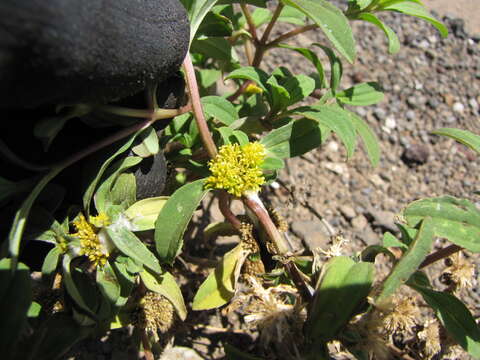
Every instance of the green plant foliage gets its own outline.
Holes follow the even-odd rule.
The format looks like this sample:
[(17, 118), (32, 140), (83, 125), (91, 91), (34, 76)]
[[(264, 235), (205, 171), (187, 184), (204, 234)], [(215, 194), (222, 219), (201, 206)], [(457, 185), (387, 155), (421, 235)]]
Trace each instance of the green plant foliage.
[(209, 190), (204, 189), (205, 180), (201, 179), (185, 185), (176, 191), (175, 191), (162, 208), (156, 221), (155, 226), (155, 241), (157, 253), (161, 261), (165, 263), (172, 263), (180, 250), (183, 243), (183, 235), (190, 220), (194, 212), (202, 199)]
[(339, 9), (325, 0), (282, 0), (286, 5), (293, 6), (301, 11), (318, 25), (335, 47), (350, 63), (354, 62), (356, 54), (355, 49), (355, 41), (347, 19)]
[(474, 151), (478, 154), (480, 154), (480, 136), (466, 130), (457, 129), (453, 128), (442, 128), (432, 132), (435, 134), (445, 136), (452, 138), (468, 147)]
[(444, 197), (421, 199), (410, 204), (404, 211), (404, 215), (409, 225), (415, 227), (427, 217), (431, 218), (432, 228), (435, 236), (445, 238), (452, 242), (473, 252), (480, 252), (480, 210), (472, 203), (467, 200), (454, 198), (449, 196)]
[(348, 89), (336, 93), (336, 99), (342, 103), (348, 105), (359, 106), (363, 106), (372, 105), (377, 103), (383, 100), (384, 95), (380, 88), (378, 84), (374, 82), (369, 82), (356, 85)]
[(143, 158), (146, 158), (154, 155), (158, 153), (160, 149), (158, 135), (153, 127), (149, 127), (142, 132), (138, 137), (136, 141), (137, 145), (132, 147), (132, 151), (137, 155)]
[(238, 245), (232, 250), (226, 253), (221, 261), (215, 269), (202, 284), (195, 295), (192, 306), (192, 310), (203, 310), (216, 308), (225, 304), (234, 296), (236, 285), (240, 272), (241, 267), (248, 254), (241, 244)]
[(337, 256), (328, 261), (323, 267), (321, 276), (314, 297), (313, 301), (310, 305), (310, 311), (306, 326), (306, 335), (310, 342), (317, 343), (325, 343), (333, 339), (339, 330), (347, 324), (356, 309), (362, 301), (365, 301), (366, 297), (370, 291), (372, 283), (374, 279), (374, 267), (372, 263), (361, 262), (356, 263), (350, 258), (343, 256)]
[(161, 196), (159, 197), (149, 198), (141, 200), (131, 205), (124, 213), (132, 224), (136, 231), (140, 231), (151, 230), (155, 228), (155, 222), (161, 210), (169, 198), (165, 196)]
[(201, 98), (204, 111), (206, 116), (213, 118), (227, 126), (232, 124), (236, 120), (238, 119), (238, 113), (234, 106), (230, 102), (223, 98), (218, 96), (209, 96)]
[(371, 23), (380, 28), (384, 32), (387, 37), (389, 46), (389, 54), (397, 54), (400, 49), (400, 42), (398, 37), (392, 29), (373, 14), (369, 13), (363, 13), (358, 16), (359, 20), (360, 19)]

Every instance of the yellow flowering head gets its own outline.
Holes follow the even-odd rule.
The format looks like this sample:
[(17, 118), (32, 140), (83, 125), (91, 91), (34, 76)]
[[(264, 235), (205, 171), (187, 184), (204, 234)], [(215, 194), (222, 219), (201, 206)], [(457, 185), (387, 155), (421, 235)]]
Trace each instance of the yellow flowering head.
[(103, 266), (106, 262), (109, 256), (108, 252), (103, 245), (98, 235), (100, 228), (109, 224), (110, 222), (107, 215), (101, 214), (98, 216), (90, 218), (90, 222), (87, 221), (83, 214), (80, 214), (73, 224), (77, 231), (76, 233), (71, 234), (71, 236), (80, 239), (80, 255), (86, 255), (93, 264)]
[(252, 83), (246, 87), (245, 92), (247, 94), (259, 94), (263, 93), (263, 92), (262, 88), (258, 87), (256, 84)]
[(223, 145), (220, 149), (216, 157), (209, 162), (209, 168), (212, 174), (206, 181), (206, 188), (224, 189), (231, 194), (237, 197), (241, 197), (246, 192), (258, 192), (261, 185), (265, 183), (265, 179), (262, 171), (260, 167), (265, 159), (266, 155), (264, 146), (257, 142), (246, 144), (242, 146), (235, 144)]

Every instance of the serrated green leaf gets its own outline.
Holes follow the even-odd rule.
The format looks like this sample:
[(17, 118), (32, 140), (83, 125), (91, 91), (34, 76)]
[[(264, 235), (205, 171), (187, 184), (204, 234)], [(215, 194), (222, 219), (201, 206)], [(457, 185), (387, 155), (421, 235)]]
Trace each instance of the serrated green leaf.
[(374, 264), (363, 262), (356, 263), (348, 257), (342, 256), (338, 256), (328, 261), (325, 265), (311, 305), (309, 314), (306, 325), (306, 336), (311, 341), (317, 343), (324, 343), (331, 340), (348, 322), (361, 302), (365, 300), (370, 291), (374, 276)]
[(430, 251), (434, 236), (433, 227), (431, 218), (425, 218), (422, 222), (414, 240), (397, 264), (393, 268), (381, 286), (379, 294), (375, 300), (375, 303), (379, 304), (383, 302), (388, 298), (393, 295), (398, 288), (407, 281), (410, 277), (418, 268)]
[(144, 284), (148, 289), (161, 295), (167, 298), (172, 304), (181, 320), (185, 320), (187, 315), (187, 310), (185, 305), (183, 296), (179, 287), (175, 279), (169, 272), (165, 271), (160, 274), (154, 274), (145, 270), (140, 273), (140, 276)]
[(130, 206), (124, 213), (134, 226), (134, 231), (141, 231), (150, 230), (155, 228), (155, 222), (158, 216), (158, 215), (168, 199), (168, 196), (159, 196), (161, 197), (156, 197), (144, 199), (137, 202)]
[(480, 154), (480, 136), (466, 130), (457, 129), (453, 128), (442, 128), (437, 130), (433, 131), (434, 134), (444, 136), (450, 137), (468, 147), (474, 151), (478, 154)]
[(4, 259), (0, 260), (0, 314), (1, 318), (0, 327), (0, 350), (3, 358), (9, 359), (13, 358), (15, 351), (15, 347), (20, 339), (26, 323), (28, 310), (32, 301), (32, 293), (29, 268), (21, 262), (17, 264), (15, 271), (11, 271), (12, 266), (11, 259)]
[(352, 112), (348, 112), (351, 118), (351, 120), (358, 134), (361, 138), (366, 151), (372, 166), (376, 167), (380, 160), (380, 149), (379, 142), (374, 132), (362, 118)]
[(204, 188), (205, 183), (205, 179), (201, 179), (185, 185), (174, 192), (163, 207), (155, 223), (155, 242), (157, 252), (161, 261), (165, 263), (172, 263), (181, 247), (183, 242), (183, 235), (189, 222), (194, 212), (203, 198), (209, 190)]
[(263, 71), (264, 70), (259, 69), (249, 66), (238, 69), (233, 71), (224, 79), (243, 79), (250, 80), (254, 82), (265, 92), (267, 92), (267, 82), (269, 78), (268, 74)]
[(404, 215), (407, 221), (408, 225), (414, 227), (426, 217), (431, 217), (433, 229), (435, 236), (445, 238), (452, 242), (473, 252), (480, 252), (480, 210), (472, 203), (467, 200), (448, 196), (436, 198), (429, 198), (416, 201), (410, 204), (404, 211)]
[(233, 104), (224, 98), (217, 96), (208, 96), (201, 98), (201, 100), (206, 117), (211, 117), (216, 119), (220, 122), (226, 125), (231, 125), (234, 121), (238, 119), (238, 113)]
[(285, 4), (294, 7), (301, 11), (308, 17), (314, 21), (322, 30), (335, 47), (350, 63), (354, 62), (356, 54), (355, 46), (355, 42), (352, 31), (347, 19), (340, 9), (325, 0), (281, 0)]
[(249, 253), (239, 244), (233, 249), (225, 254), (222, 260), (202, 284), (195, 295), (192, 306), (192, 310), (205, 310), (219, 307), (227, 303), (234, 295), (238, 277), (240, 273), (240, 269)]
[(423, 4), (409, 1), (404, 2), (387, 2), (380, 7), (381, 10), (386, 10), (395, 11), (420, 18), (429, 22), (438, 30), (443, 37), (448, 37), (448, 31), (446, 27), (440, 22), (433, 17), (428, 11)]
[(270, 132), (259, 141), (266, 147), (267, 155), (283, 159), (301, 155), (313, 149), (318, 147), (325, 142), (329, 135), (330, 129), (316, 121), (308, 119), (299, 119), (301, 120), (292, 121), (285, 125)]
[(352, 158), (356, 145), (356, 128), (352, 121), (352, 117), (347, 111), (336, 105), (315, 105), (317, 106), (304, 107), (293, 110), (295, 114), (303, 116), (309, 119), (314, 120), (327, 127), (337, 134), (347, 150), (347, 157)]
[(132, 232), (125, 228), (120, 226), (112, 226), (105, 228), (105, 230), (111, 240), (120, 252), (130, 257), (139, 263), (144, 265), (153, 271), (159, 273), (162, 271), (158, 260), (155, 256)]
[(360, 19), (371, 23), (375, 25), (383, 31), (387, 37), (389, 45), (389, 54), (397, 54), (400, 49), (400, 43), (398, 37), (394, 31), (390, 27), (384, 23), (373, 14), (369, 13), (362, 13), (357, 17)]
[(457, 343), (466, 351), (475, 358), (480, 358), (480, 330), (472, 315), (466, 306), (457, 298), (451, 294), (435, 291), (428, 288), (412, 284), (409, 284), (412, 288), (420, 293), (426, 302), (435, 312), (441, 323)]
[(384, 94), (381, 90), (380, 86), (375, 82), (368, 82), (366, 83), (359, 84), (345, 90), (336, 93), (336, 98), (341, 102), (348, 105), (359, 106), (366, 106), (375, 104), (383, 100)]
[(160, 149), (158, 136), (155, 129), (151, 126), (143, 131), (137, 138), (136, 142), (137, 144), (132, 147), (132, 151), (137, 155), (143, 158), (146, 158), (154, 155), (158, 153)]

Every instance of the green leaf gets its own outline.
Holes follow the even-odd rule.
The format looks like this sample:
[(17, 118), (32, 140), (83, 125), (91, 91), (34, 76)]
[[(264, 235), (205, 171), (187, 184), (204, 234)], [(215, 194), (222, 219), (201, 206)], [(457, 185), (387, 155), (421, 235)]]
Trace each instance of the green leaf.
[[(136, 181), (134, 173), (124, 173), (119, 175), (114, 184), (110, 192), (110, 199), (111, 205), (115, 206), (119, 206), (122, 210), (127, 208), (131, 205), (136, 202)], [(108, 206), (107, 211), (108, 213)]]
[(222, 73), (220, 70), (214, 69), (201, 69), (196, 72), (199, 85), (205, 91), (217, 82), (217, 80), (221, 78)]
[(268, 156), (264, 161), (261, 166), (261, 169), (269, 171), (274, 170), (278, 170), (284, 168), (284, 161), (281, 159), (277, 157), (272, 156)]
[(205, 96), (201, 100), (206, 117), (211, 117), (216, 119), (220, 122), (226, 125), (231, 125), (234, 121), (238, 119), (238, 113), (233, 104), (224, 98), (217, 96)]
[(96, 281), (99, 288), (104, 297), (114, 304), (116, 303), (120, 295), (121, 290), (119, 282), (115, 273), (109, 262), (108, 262), (103, 266), (98, 266), (96, 272)]
[(169, 272), (165, 271), (160, 274), (154, 274), (145, 270), (140, 273), (142, 281), (148, 289), (161, 295), (167, 298), (172, 304), (181, 320), (185, 320), (187, 316), (187, 311), (181, 291), (175, 279)]
[(445, 238), (452, 242), (473, 252), (480, 252), (480, 210), (472, 203), (467, 200), (448, 196), (436, 198), (429, 198), (415, 201), (408, 206), (404, 211), (404, 215), (407, 221), (408, 225), (414, 227), (426, 217), (430, 217), (432, 220), (433, 231), (435, 236)]
[(29, 195), (24, 201), (18, 210), (16, 211), (14, 221), (9, 233), (9, 250), (12, 260), (11, 262), (12, 268), (15, 268), (17, 263), (22, 236), (24, 232), (26, 223), (32, 206), (34, 202), (44, 188), (64, 167), (55, 167), (43, 177), (42, 177), (38, 183), (33, 189)]
[(380, 160), (380, 149), (379, 142), (374, 132), (363, 119), (354, 113), (348, 111), (352, 122), (358, 134), (361, 138), (365, 147), (368, 156), (372, 166), (376, 167)]
[(245, 67), (235, 70), (228, 75), (225, 79), (243, 79), (250, 80), (256, 83), (262, 90), (266, 92), (268, 91), (266, 86), (269, 78), (268, 74), (263, 71), (264, 70), (259, 69), (249, 66)]
[(335, 47), (350, 63), (354, 62), (356, 54), (355, 47), (355, 42), (352, 31), (347, 19), (344, 15), (341, 10), (325, 0), (281, 0), (285, 4), (294, 7), (301, 11), (308, 17), (314, 21), (322, 30)]
[(339, 256), (329, 260), (322, 270), (321, 278), (313, 299), (306, 325), (306, 334), (307, 338), (316, 343), (323, 343), (331, 340), (348, 322), (363, 300), (364, 302), (369, 292), (373, 282), (375, 269), (373, 263), (362, 262), (356, 263), (348, 257), (343, 256)]
[(315, 80), (308, 76), (301, 74), (296, 76), (290, 77), (282, 84), (289, 94), (289, 99), (287, 102), (287, 106), (292, 105), (302, 100), (311, 94), (315, 89)]
[(428, 288), (409, 283), (410, 286), (421, 294), (425, 301), (435, 312), (441, 323), (457, 343), (466, 351), (475, 358), (480, 358), (480, 330), (472, 315), (466, 306), (456, 297), (448, 293), (435, 291)]
[(341, 102), (348, 105), (361, 106), (366, 106), (375, 104), (383, 100), (384, 96), (379, 85), (375, 82), (369, 82), (365, 83), (359, 84), (350, 88), (336, 93), (336, 98)]
[(144, 199), (137, 202), (130, 206), (124, 213), (133, 225), (134, 227), (133, 231), (141, 231), (150, 230), (155, 228), (155, 222), (161, 210), (169, 198), (166, 196), (159, 196), (161, 197), (156, 197)]
[(232, 35), (233, 28), (232, 23), (228, 18), (217, 13), (209, 12), (204, 19), (200, 26), (198, 30), (198, 34), (202, 36), (213, 37), (227, 37)]
[(414, 2), (408, 1), (403, 2), (386, 2), (386, 5), (382, 5), (379, 10), (386, 10), (395, 11), (420, 18), (429, 22), (438, 30), (443, 37), (448, 37), (448, 31), (446, 27), (440, 22), (434, 18), (422, 4)]
[(280, 111), (285, 109), (290, 102), (290, 94), (286, 88), (279, 84), (277, 78), (273, 75), (266, 81), (270, 91), (267, 92), (267, 98), (271, 108), (271, 113), (275, 114)]
[(352, 121), (352, 117), (349, 112), (336, 105), (319, 105), (315, 106), (306, 107), (295, 109), (294, 113), (319, 122), (321, 124), (329, 128), (339, 136), (347, 151), (347, 157), (352, 158), (356, 145), (356, 129)]
[(32, 293), (29, 268), (22, 263), (18, 263), (16, 270), (12, 271), (12, 261), (7, 258), (0, 260), (0, 315), (1, 319), (0, 326), (0, 350), (3, 358), (8, 359), (13, 358), (15, 346), (22, 335), (26, 323), (28, 310), (32, 301)]
[(299, 119), (301, 120), (292, 121), (285, 125), (270, 132), (259, 141), (266, 147), (266, 151), (268, 156), (280, 158), (280, 159), (293, 157), (301, 155), (313, 149), (318, 147), (326, 141), (330, 132), (329, 128), (317, 121), (306, 119)]
[(238, 231), (234, 228), (232, 224), (228, 222), (217, 222), (209, 224), (203, 231), (204, 239), (205, 243), (209, 243), (214, 237), (219, 236), (230, 236), (237, 235)]
[(213, 37), (199, 39), (193, 41), (191, 47), (191, 52), (199, 53), (205, 55), (206, 57), (229, 62), (233, 60), (233, 61), (237, 61), (236, 54), (231, 44), (227, 40), (223, 38)]
[(72, 257), (67, 253), (63, 258), (62, 267), (63, 265), (63, 270), (62, 277), (65, 288), (70, 296), (76, 304), (90, 316), (94, 319), (96, 316), (94, 310), (89, 305), (83, 295), (88, 295), (82, 293), (77, 286), (72, 275), (71, 263)]
[(369, 13), (362, 13), (357, 17), (360, 19), (371, 23), (375, 25), (380, 28), (384, 32), (387, 37), (389, 45), (389, 54), (397, 54), (400, 49), (400, 43), (398, 38), (396, 34), (389, 26), (384, 23), (373, 14)]
[(422, 222), (414, 240), (410, 245), (408, 249), (399, 261), (393, 268), (381, 286), (381, 289), (379, 294), (375, 300), (375, 303), (381, 303), (394, 294), (397, 289), (409, 279), (412, 274), (416, 271), (431, 249), (431, 245), (433, 241), (434, 237), (432, 222), (430, 218), (426, 218)]
[(41, 271), (43, 276), (47, 277), (52, 275), (56, 269), (61, 253), (58, 247), (56, 246), (50, 250), (44, 260)]
[(159, 273), (161, 272), (161, 268), (157, 258), (155, 256), (133, 233), (119, 224), (118, 226), (110, 226), (104, 229), (112, 241), (119, 251), (135, 260), (137, 262), (144, 265), (153, 271)]
[(320, 47), (325, 53), (329, 59), (330, 65), (331, 76), (330, 83), (330, 90), (334, 96), (336, 90), (340, 84), (343, 73), (343, 68), (342, 64), (340, 60), (331, 49), (327, 47), (317, 43), (313, 43), (313, 45)]
[(405, 251), (406, 250), (408, 250), (408, 246), (404, 243), (396, 238), (394, 235), (389, 232), (385, 232), (387, 233), (384, 233), (382, 243), (384, 247), (398, 247)]
[(320, 82), (322, 89), (325, 85), (325, 75), (323, 67), (315, 52), (309, 49), (296, 47), (285, 44), (279, 44), (278, 47), (292, 50), (302, 55), (314, 65), (317, 71), (319, 78), (319, 84)]
[(136, 141), (137, 145), (132, 146), (132, 151), (137, 155), (143, 158), (146, 158), (154, 155), (158, 153), (160, 149), (158, 136), (154, 128), (151, 126), (144, 130), (138, 137)]
[(435, 134), (445, 136), (452, 138), (473, 150), (478, 154), (480, 154), (480, 136), (473, 133), (469, 131), (459, 129), (451, 128), (442, 128), (432, 132)]
[(106, 212), (108, 205), (114, 204), (111, 197), (111, 193), (112, 187), (114, 183), (117, 179), (121, 173), (130, 168), (137, 165), (142, 161), (142, 157), (132, 156), (128, 156), (121, 159), (116, 162), (108, 169), (107, 176), (100, 185), (94, 196), (95, 205), (98, 212)]
[(247, 251), (242, 248), (244, 247), (240, 244), (233, 249), (225, 254), (222, 260), (202, 284), (198, 290), (193, 300), (192, 309), (195, 310), (205, 310), (219, 307), (227, 303), (232, 298), (235, 293), (235, 289), (240, 270), (243, 263), (248, 255)]
[(190, 22), (190, 44), (195, 37), (195, 36), (203, 20), (207, 15), (218, 0), (180, 0), (185, 7), (187, 11)]
[(86, 214), (90, 214), (90, 203), (93, 195), (101, 178), (103, 177), (104, 173), (111, 163), (117, 156), (129, 149), (136, 137), (140, 132), (137, 132), (128, 138), (128, 140), (109, 157), (105, 160), (98, 170), (94, 173), (94, 177), (90, 182), (87, 189), (84, 194), (83, 199), (83, 206)]
[(209, 190), (204, 189), (205, 179), (201, 179), (185, 185), (174, 192), (163, 207), (155, 223), (155, 242), (157, 252), (161, 261), (165, 263), (172, 263), (181, 248), (183, 241), (183, 235), (189, 222), (194, 212), (205, 195)]

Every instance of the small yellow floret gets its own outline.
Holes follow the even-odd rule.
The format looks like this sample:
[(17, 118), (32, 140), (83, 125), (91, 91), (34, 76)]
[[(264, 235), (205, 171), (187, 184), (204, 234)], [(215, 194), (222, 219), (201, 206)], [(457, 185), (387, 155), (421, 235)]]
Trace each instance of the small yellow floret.
[(97, 234), (99, 229), (98, 224), (105, 224), (109, 223), (108, 215), (100, 214), (99, 216), (90, 218), (93, 220), (90, 224), (81, 213), (78, 218), (78, 219), (73, 222), (77, 232), (70, 235), (77, 238), (80, 240), (80, 254), (88, 257), (93, 264), (103, 266), (107, 261), (109, 255), (106, 251), (102, 251), (102, 245)]
[(263, 92), (262, 88), (261, 88), (256, 85), (252, 83), (253, 84), (250, 84), (246, 87), (245, 92), (247, 94), (259, 94), (263, 93)]
[(254, 142), (241, 146), (237, 144), (225, 145), (220, 148), (217, 156), (209, 162), (209, 168), (212, 174), (207, 180), (206, 187), (209, 188), (224, 189), (231, 194), (237, 197), (241, 197), (245, 192), (249, 191), (258, 192), (261, 185), (265, 183), (265, 179), (262, 171), (260, 167), (266, 156), (264, 146), (258, 142)]

